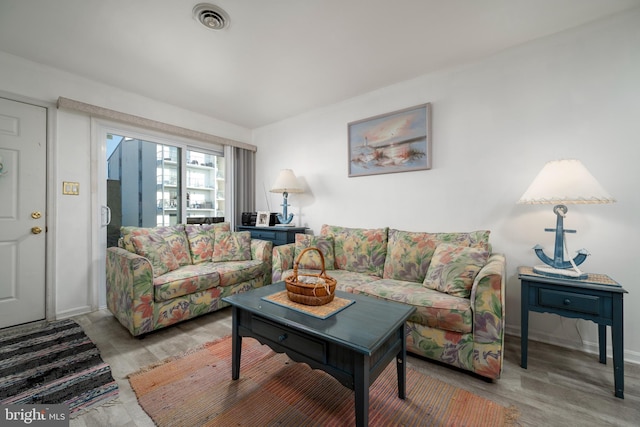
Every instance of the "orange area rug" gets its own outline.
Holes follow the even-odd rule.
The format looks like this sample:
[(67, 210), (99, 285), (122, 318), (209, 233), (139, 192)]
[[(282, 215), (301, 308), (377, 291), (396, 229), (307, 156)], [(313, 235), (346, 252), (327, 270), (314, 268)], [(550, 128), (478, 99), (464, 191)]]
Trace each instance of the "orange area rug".
[[(165, 361), (129, 376), (129, 380), (141, 406), (158, 426), (355, 426), (354, 393), (324, 372), (311, 369), (308, 365), (293, 362), (285, 354), (278, 354), (250, 338), (243, 338), (240, 380), (231, 380), (231, 338), (227, 337), (219, 341), (207, 344), (182, 356)], [(517, 417), (515, 408), (506, 408), (489, 400), (407, 368), (407, 396), (405, 400), (397, 398), (397, 380), (395, 363), (391, 363), (370, 388), (369, 426), (507, 426)]]

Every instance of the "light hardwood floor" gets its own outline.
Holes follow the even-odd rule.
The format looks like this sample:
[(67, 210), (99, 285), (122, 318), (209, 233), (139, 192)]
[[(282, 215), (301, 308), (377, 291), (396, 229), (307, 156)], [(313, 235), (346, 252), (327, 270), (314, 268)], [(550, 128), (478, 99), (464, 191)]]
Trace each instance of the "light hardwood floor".
[[(518, 426), (640, 426), (640, 366), (627, 363), (625, 367), (625, 399), (615, 398), (613, 392), (613, 371), (611, 358), (606, 365), (599, 363), (596, 355), (531, 341), (529, 345), (528, 370), (520, 367), (520, 337), (507, 336), (504, 368), (502, 378), (492, 383), (463, 372), (408, 355), (409, 365), (426, 374), (485, 397), (504, 406), (517, 406), (519, 413)], [(127, 375), (149, 365), (184, 352), (205, 343), (231, 334), (231, 309), (227, 308), (153, 333), (141, 339), (132, 337), (108, 311), (104, 310), (75, 318), (98, 347), (104, 360), (109, 363), (120, 388), (120, 396), (115, 402), (90, 411), (72, 420), (70, 426), (154, 426), (153, 422), (139, 406), (127, 380)]]

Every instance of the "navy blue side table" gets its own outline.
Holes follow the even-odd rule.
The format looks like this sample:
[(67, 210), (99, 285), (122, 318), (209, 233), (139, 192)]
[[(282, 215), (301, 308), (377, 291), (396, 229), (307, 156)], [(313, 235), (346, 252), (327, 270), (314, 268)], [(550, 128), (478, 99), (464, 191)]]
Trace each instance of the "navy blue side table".
[(521, 282), (521, 367), (527, 369), (528, 335), (528, 323), (529, 311), (553, 313), (566, 317), (590, 320), (598, 324), (599, 348), (599, 362), (606, 365), (606, 325), (611, 327), (613, 354), (615, 397), (624, 398), (623, 295), (628, 292), (619, 284), (605, 275), (589, 274), (587, 279), (581, 280), (548, 277), (534, 273), (532, 267), (519, 267), (518, 276)]

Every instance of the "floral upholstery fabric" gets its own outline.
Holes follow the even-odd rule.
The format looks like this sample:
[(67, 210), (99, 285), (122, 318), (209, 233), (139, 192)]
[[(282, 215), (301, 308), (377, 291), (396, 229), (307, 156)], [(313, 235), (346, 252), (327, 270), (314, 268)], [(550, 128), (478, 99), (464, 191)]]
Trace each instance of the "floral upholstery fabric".
[[(474, 367), (474, 350), (475, 344), (473, 334), (469, 333), (464, 334), (430, 327), (416, 322), (409, 321), (406, 323), (407, 347), (407, 352), (413, 353), (463, 369), (475, 372)], [(499, 372), (498, 376), (482, 375), (490, 378), (499, 378)]]
[(424, 286), (428, 288), (437, 290), (448, 294), (465, 298), (469, 297), (473, 282), (478, 273), (486, 263), (489, 255), (486, 249), (467, 247), (448, 244), (440, 244), (436, 249), (424, 281)]
[[(152, 264), (148, 259), (122, 247), (111, 247), (107, 249), (107, 305), (110, 311), (132, 335), (137, 336), (228, 306), (220, 300), (226, 296), (271, 284), (271, 262), (273, 243), (261, 240), (250, 240), (249, 253), (249, 260), (237, 262), (203, 262), (193, 265), (189, 256), (189, 263), (163, 275), (154, 278)], [(155, 227), (150, 229), (136, 229), (134, 234), (141, 235), (153, 234), (157, 229), (170, 227)], [(182, 230), (188, 256), (189, 250), (184, 226), (174, 226)], [(217, 223), (221, 231), (229, 231), (229, 224)], [(128, 244), (132, 247), (131, 238), (131, 230), (129, 230)], [(171, 240), (175, 239), (174, 233), (168, 233)]]
[(292, 273), (293, 266), (295, 259), (295, 244), (286, 244), (284, 245), (280, 245), (273, 248), (272, 259), (272, 283), (276, 283), (282, 281)]
[(131, 241), (136, 253), (146, 258), (151, 262), (153, 269), (153, 276), (157, 277), (178, 268), (179, 264), (170, 247), (161, 237), (154, 233), (144, 235), (132, 236)]
[(389, 279), (382, 279), (376, 281), (365, 283), (355, 287), (353, 293), (363, 294), (403, 303), (416, 307), (416, 311), (409, 320), (434, 328), (455, 332), (468, 333), (472, 331), (472, 312), (469, 298), (462, 298), (426, 288), (420, 284)]
[(263, 263), (259, 260), (249, 260), (245, 261), (234, 261), (226, 262), (219, 264), (214, 262), (214, 266), (220, 277), (220, 286), (225, 287), (248, 281), (262, 276), (264, 272)]
[(251, 259), (251, 235), (249, 231), (243, 231), (241, 232), (215, 232), (215, 241), (213, 250), (212, 259), (215, 262), (230, 261), (242, 261)]
[(187, 236), (192, 263), (195, 264), (211, 261), (213, 252), (214, 242), (214, 232), (211, 224), (205, 224), (201, 225), (197, 224), (187, 224), (185, 227), (185, 231)]
[(463, 334), (434, 328), (415, 322), (407, 322), (407, 350), (423, 356), (469, 370), (487, 378), (495, 379), (499, 378), (502, 370), (504, 353), (504, 291), (505, 257), (500, 254), (492, 254), (488, 262), (475, 279), (470, 299), (473, 313), (473, 329), (472, 333)]
[[(336, 289), (342, 291), (353, 293), (355, 289), (364, 284), (372, 281), (381, 280), (381, 278), (377, 276), (373, 276), (336, 269), (325, 273), (329, 276), (333, 278), (337, 281)], [(310, 269), (299, 269), (298, 274), (316, 274), (320, 273), (320, 270)], [(283, 271), (282, 278), (281, 280), (285, 280), (288, 277), (293, 274), (293, 269)]]
[[(333, 270), (335, 261), (334, 252), (334, 243), (333, 238), (329, 237), (316, 236), (304, 234), (296, 234), (295, 239), (295, 260), (298, 260), (300, 255), (304, 249), (311, 247), (315, 247), (322, 252), (324, 259), (324, 264), (325, 270)], [(322, 270), (322, 261), (318, 252), (311, 250), (305, 253), (299, 261), (298, 269), (307, 269)]]
[(227, 307), (229, 305), (221, 300), (224, 297), (238, 293), (245, 292), (263, 285), (258, 279), (254, 281), (246, 282), (233, 286), (213, 288), (176, 298), (165, 302), (154, 304), (151, 308), (151, 312), (156, 321), (154, 329), (166, 327), (191, 318)]
[(130, 240), (132, 236), (148, 234), (152, 232), (162, 237), (165, 242), (169, 245), (180, 266), (191, 264), (191, 260), (188, 243), (186, 237), (184, 225), (180, 224), (179, 225), (171, 226), (147, 228), (125, 226), (121, 227), (121, 232), (123, 247), (130, 252), (134, 252), (135, 250)]
[[(489, 231), (479, 231), (468, 233), (412, 233), (390, 230), (386, 262), (384, 264), (384, 279), (378, 276), (341, 268), (347, 265), (345, 259), (339, 260), (337, 239), (335, 244), (336, 269), (326, 273), (337, 280), (337, 290), (368, 295), (413, 305), (418, 309), (407, 323), (407, 351), (461, 368), (491, 379), (498, 379), (502, 373), (504, 345), (504, 296), (506, 260), (502, 254), (491, 254), (472, 282), (469, 296), (463, 297), (457, 296), (424, 287), (423, 283), (436, 248), (442, 243), (452, 243), (456, 246), (475, 247), (490, 253)], [(292, 273), (295, 250), (295, 244), (273, 247), (272, 282), (281, 281)], [(323, 235), (332, 234), (331, 229), (340, 227), (323, 226)], [(319, 270), (300, 270), (304, 273), (317, 273)], [(413, 280), (401, 280), (396, 277), (408, 277)], [(400, 246), (393, 248), (399, 242)]]
[(324, 224), (321, 229), (321, 236), (330, 237), (334, 238), (335, 264), (335, 268), (361, 273), (376, 275), (382, 277), (387, 251), (388, 228), (371, 229), (349, 228)]
[(393, 279), (420, 283), (424, 281), (435, 250), (442, 243), (449, 243), (464, 246), (488, 248), (489, 231), (482, 231), (451, 233), (434, 233), (412, 232), (390, 229), (389, 234), (389, 242), (388, 255), (385, 262), (383, 277)]
[(185, 266), (179, 269), (155, 278), (153, 282), (154, 288), (154, 301), (159, 302), (167, 301), (174, 298), (221, 285), (220, 284), (220, 274), (211, 262)]

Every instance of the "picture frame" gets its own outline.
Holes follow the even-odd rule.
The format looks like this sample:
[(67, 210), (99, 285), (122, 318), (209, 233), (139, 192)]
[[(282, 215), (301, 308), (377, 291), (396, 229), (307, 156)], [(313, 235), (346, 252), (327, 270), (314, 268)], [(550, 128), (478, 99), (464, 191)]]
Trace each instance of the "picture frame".
[(270, 212), (266, 211), (259, 211), (257, 212), (256, 221), (256, 226), (259, 227), (269, 227), (270, 216)]
[(431, 102), (348, 123), (348, 149), (349, 177), (353, 177), (382, 174), (426, 170), (431, 169), (432, 161), (431, 120)]

